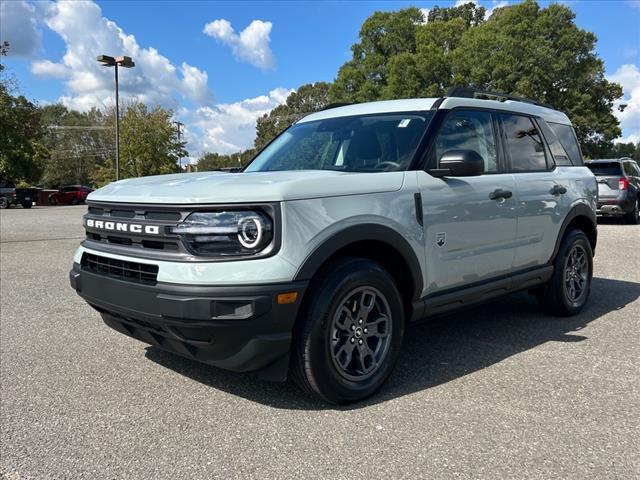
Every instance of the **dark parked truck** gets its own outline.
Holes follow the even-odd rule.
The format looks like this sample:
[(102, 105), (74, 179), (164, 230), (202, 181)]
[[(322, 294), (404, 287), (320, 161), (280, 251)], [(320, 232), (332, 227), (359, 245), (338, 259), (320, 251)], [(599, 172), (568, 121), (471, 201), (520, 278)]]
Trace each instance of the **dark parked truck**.
[(14, 205), (20, 205), (24, 208), (30, 208), (37, 199), (38, 189), (30, 188), (16, 188), (14, 182), (9, 180), (2, 180), (0, 183), (0, 208), (4, 209)]
[(202, 172), (122, 180), (90, 193), (84, 223), (86, 238), (76, 253), (69, 279), (73, 288), (117, 331), (163, 349), (219, 367), (239, 371), (259, 371), (263, 378), (283, 380), (290, 376), (302, 389), (331, 403), (355, 402), (375, 392), (389, 376), (401, 349), (407, 324), (515, 291), (530, 290), (549, 313), (564, 317), (580, 312), (589, 297), (597, 235), (596, 214), (597, 185), (594, 175), (584, 166), (573, 129), (567, 115), (528, 100), (493, 94), (498, 100), (475, 98), (477, 91), (455, 90), (445, 97), (386, 101), (327, 108), (298, 120), (257, 155), (241, 173)]
[(585, 164), (596, 176), (598, 184), (598, 194), (597, 215), (623, 217), (629, 224), (638, 224), (640, 220), (640, 168), (636, 162), (630, 158), (623, 158), (619, 159), (588, 160)]

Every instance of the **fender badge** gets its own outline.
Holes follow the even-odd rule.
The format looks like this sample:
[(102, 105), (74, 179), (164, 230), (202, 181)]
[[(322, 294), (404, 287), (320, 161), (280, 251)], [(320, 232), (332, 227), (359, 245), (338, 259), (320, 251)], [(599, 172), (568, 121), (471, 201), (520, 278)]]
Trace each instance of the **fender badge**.
[(438, 232), (440, 233), (436, 233), (436, 237), (435, 242), (438, 247), (443, 247), (446, 243), (446, 232)]

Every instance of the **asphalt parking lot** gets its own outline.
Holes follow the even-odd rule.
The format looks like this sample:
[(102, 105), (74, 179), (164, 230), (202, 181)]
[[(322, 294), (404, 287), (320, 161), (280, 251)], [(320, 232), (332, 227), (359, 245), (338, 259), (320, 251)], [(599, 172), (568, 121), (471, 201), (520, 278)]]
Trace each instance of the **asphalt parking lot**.
[(73, 251), (83, 236), (81, 218), (86, 206), (3, 210), (0, 215), (0, 308), (1, 440), (0, 471), (5, 478), (155, 478), (558, 478), (640, 478), (640, 227), (610, 222), (600, 226), (592, 295), (588, 308), (576, 318), (558, 319), (541, 315), (532, 296), (520, 294), (411, 328), (397, 369), (381, 392), (370, 400), (349, 408), (334, 408), (311, 401), (291, 385), (263, 382), (250, 375), (230, 373), (174, 356), (114, 332), (67, 286)]

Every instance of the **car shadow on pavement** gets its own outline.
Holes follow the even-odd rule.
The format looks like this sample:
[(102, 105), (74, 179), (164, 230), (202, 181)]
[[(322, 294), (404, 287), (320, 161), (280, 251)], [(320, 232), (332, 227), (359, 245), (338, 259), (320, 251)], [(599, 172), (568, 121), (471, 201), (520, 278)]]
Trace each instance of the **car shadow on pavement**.
[(257, 380), (255, 375), (229, 372), (174, 355), (155, 347), (147, 347), (146, 354), (148, 359), (174, 371), (216, 389), (276, 408), (312, 410), (329, 409), (357, 409), (387, 401), (446, 383), (490, 366), (512, 356), (549, 342), (580, 342), (590, 340), (580, 332), (586, 326), (615, 310), (620, 310), (640, 297), (640, 283), (594, 277), (589, 303), (581, 314), (571, 318), (559, 318), (546, 315), (541, 312), (534, 297), (525, 293), (514, 294), (473, 308), (432, 319), (420, 324), (410, 326), (406, 333), (403, 349), (393, 373), (381, 390), (368, 399), (346, 407), (331, 406), (314, 400), (305, 395), (291, 383), (276, 383)]

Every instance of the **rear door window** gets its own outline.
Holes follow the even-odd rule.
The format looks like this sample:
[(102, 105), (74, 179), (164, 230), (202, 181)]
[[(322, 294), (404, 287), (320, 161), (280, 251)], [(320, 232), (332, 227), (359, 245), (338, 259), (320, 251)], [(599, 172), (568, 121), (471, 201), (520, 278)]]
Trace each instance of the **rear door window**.
[(620, 164), (617, 162), (613, 162), (607, 163), (604, 162), (600, 163), (587, 164), (587, 167), (597, 176), (616, 176), (618, 177), (622, 175), (622, 170)]
[(549, 127), (553, 130), (564, 149), (567, 153), (573, 165), (580, 166), (584, 165), (581, 152), (573, 126), (554, 123), (549, 123)]
[(547, 165), (544, 142), (536, 125), (531, 118), (519, 115), (502, 114), (501, 117), (504, 130), (507, 151), (511, 161), (511, 170), (515, 172), (530, 172), (543, 171), (547, 170)]

